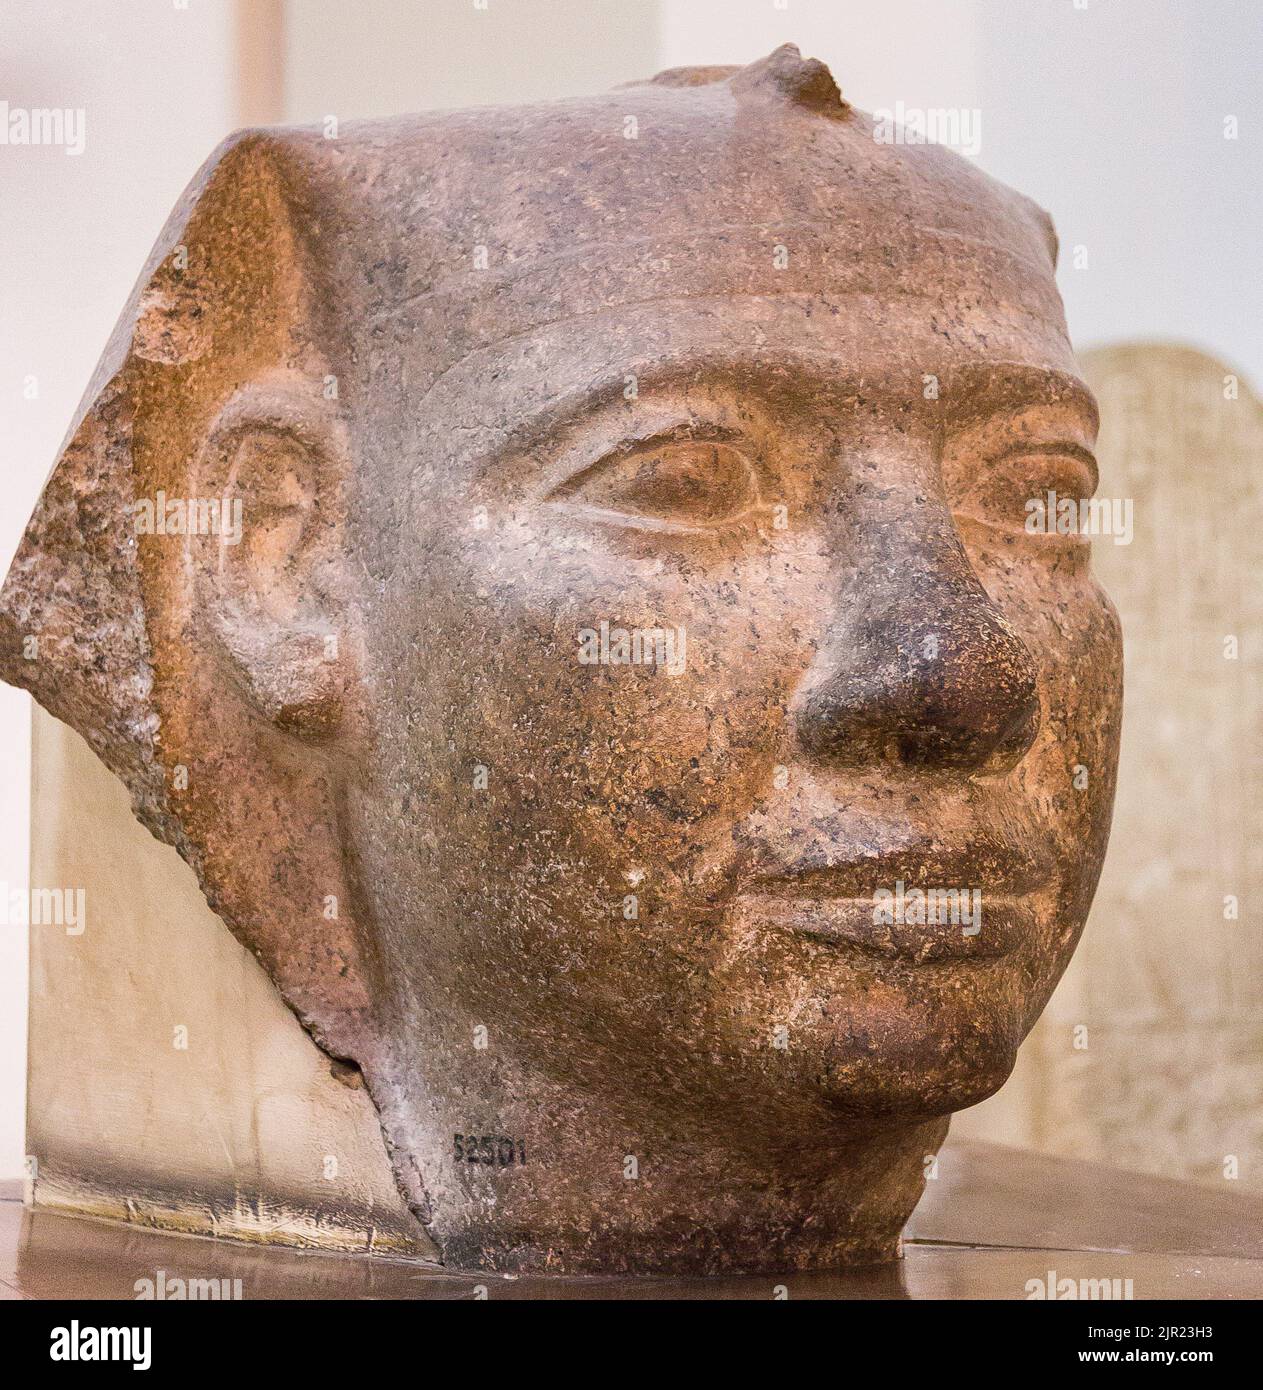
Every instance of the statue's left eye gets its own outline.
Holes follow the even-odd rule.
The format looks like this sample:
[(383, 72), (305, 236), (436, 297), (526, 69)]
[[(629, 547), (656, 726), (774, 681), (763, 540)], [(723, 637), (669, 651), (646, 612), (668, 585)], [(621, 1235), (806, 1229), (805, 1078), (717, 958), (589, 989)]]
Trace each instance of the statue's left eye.
[(955, 478), (953, 503), (957, 511), (988, 524), (1031, 532), (1033, 528), (1026, 522), (1033, 508), (1044, 507), (1050, 490), (1059, 498), (1073, 499), (1078, 507), (1082, 499), (1090, 498), (1095, 490), (1095, 460), (1086, 449), (1072, 442), (1012, 450)]
[(745, 514), (759, 502), (755, 473), (748, 459), (729, 443), (688, 439), (642, 444), (608, 456), (557, 488), (550, 500), (600, 520), (661, 530), (700, 530), (720, 526)]

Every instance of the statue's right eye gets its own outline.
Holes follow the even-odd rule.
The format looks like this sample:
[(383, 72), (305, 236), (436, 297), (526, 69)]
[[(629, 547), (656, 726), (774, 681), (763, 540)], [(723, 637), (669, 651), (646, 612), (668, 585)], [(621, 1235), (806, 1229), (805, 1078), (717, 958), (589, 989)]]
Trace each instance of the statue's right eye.
[(758, 505), (759, 495), (755, 471), (746, 456), (728, 442), (687, 438), (641, 443), (607, 456), (557, 488), (548, 500), (599, 522), (667, 531), (699, 531), (720, 527), (739, 518)]

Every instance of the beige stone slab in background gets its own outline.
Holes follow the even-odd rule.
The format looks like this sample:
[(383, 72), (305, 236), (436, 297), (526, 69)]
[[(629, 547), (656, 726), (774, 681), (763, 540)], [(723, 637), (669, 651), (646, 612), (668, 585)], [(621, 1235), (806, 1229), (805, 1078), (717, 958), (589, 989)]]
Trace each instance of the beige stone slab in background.
[(37, 1166), (33, 1198), (39, 1206), (89, 1212), (176, 1229), (327, 1248), (433, 1254), (397, 1194), (372, 1104), (364, 1089), (334, 1078), (330, 1061), (306, 1035), (258, 964), (208, 908), (187, 865), (133, 820), (125, 791), (75, 733), (36, 707), (33, 752), (32, 885), (86, 890), (84, 930), (33, 925), (27, 1147)]

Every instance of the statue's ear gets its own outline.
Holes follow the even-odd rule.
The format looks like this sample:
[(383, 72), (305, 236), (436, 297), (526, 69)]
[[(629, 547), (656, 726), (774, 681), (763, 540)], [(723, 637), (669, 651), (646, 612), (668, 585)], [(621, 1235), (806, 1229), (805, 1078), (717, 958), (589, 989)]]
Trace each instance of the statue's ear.
[(301, 377), (276, 372), (235, 392), (215, 416), (193, 471), (191, 491), (209, 524), (188, 534), (197, 592), (193, 607), (218, 644), (229, 671), (258, 713), (288, 733), (319, 740), (337, 729), (352, 676), (354, 642), (345, 624), (350, 606), (346, 586), (342, 499), (349, 469), (349, 441), (337, 409)]
[(242, 132), (216, 150), (173, 212), (112, 337), (60, 459), (46, 485), (0, 596), (0, 677), (29, 689), (50, 712), (79, 731), (130, 790), (137, 816), (192, 864), (210, 904), (261, 960), (305, 1025), (335, 1054), (364, 1061), (374, 1037), (361, 966), (360, 924), (340, 819), (344, 779), (357, 751), (345, 717), (355, 651), (354, 600), (345, 593), (343, 495), (350, 490), (348, 432), (337, 390), (339, 366), (348, 359), (339, 285), (328, 266), (344, 201), (338, 152), (316, 130)]
[(137, 814), (154, 833), (186, 851), (171, 791), (171, 771), (158, 734), (164, 718), (156, 703), (160, 659), (155, 649), (165, 617), (188, 601), (175, 584), (152, 584), (173, 552), (145, 538), (136, 511), (164, 496), (188, 500), (200, 485), (189, 474), (216, 416), (241, 383), (280, 368), (318, 397), (325, 377), (328, 333), (316, 307), (323, 296), (307, 229), (317, 219), (311, 207), (326, 142), (306, 132), (242, 131), (226, 140), (198, 172), (169, 218), (108, 343), (0, 592), (0, 678), (29, 690), (49, 711), (84, 735), (102, 760), (128, 784)]

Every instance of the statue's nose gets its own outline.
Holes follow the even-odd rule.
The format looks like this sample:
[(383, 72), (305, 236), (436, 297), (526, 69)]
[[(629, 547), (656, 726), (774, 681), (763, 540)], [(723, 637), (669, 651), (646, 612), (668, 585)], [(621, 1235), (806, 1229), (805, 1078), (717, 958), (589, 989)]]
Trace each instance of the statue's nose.
[(1040, 723), (1036, 665), (1026, 644), (989, 597), (972, 568), (946, 506), (920, 505), (912, 516), (880, 516), (867, 531), (839, 595), (835, 617), (791, 707), (796, 733), (803, 750), (814, 758), (854, 767), (879, 762), (997, 772), (1013, 767), (1029, 748)]

